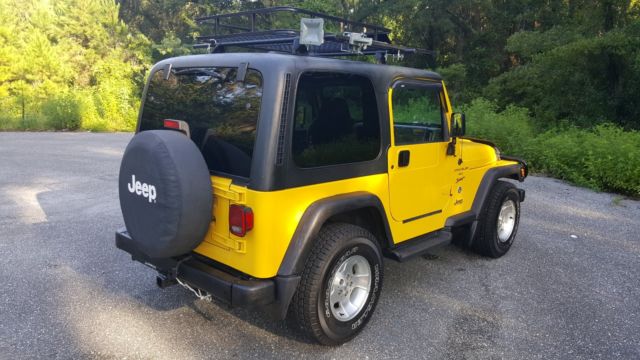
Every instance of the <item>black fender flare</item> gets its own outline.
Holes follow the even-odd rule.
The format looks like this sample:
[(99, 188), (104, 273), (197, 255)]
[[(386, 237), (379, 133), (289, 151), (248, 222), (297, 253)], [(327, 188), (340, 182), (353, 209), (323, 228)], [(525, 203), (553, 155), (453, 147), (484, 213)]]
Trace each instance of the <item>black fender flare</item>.
[(375, 208), (380, 214), (386, 234), (387, 240), (392, 243), (392, 236), (384, 208), (379, 198), (375, 195), (371, 193), (362, 191), (337, 195), (316, 201), (309, 206), (303, 214), (293, 235), (285, 254), (278, 271), (278, 276), (289, 276), (301, 274), (308, 256), (314, 244), (314, 240), (324, 223), (333, 216), (347, 212), (365, 208)]
[[(523, 181), (528, 172), (526, 163), (520, 162), (519, 164), (507, 165), (489, 169), (484, 175), (478, 187), (471, 209), (468, 211), (448, 218), (444, 227), (452, 228), (469, 225), (469, 232), (468, 245), (470, 245), (474, 238), (478, 222), (486, 200), (495, 183), (502, 178), (510, 178), (516, 180)], [(524, 201), (524, 190), (519, 189), (521, 201)], [(525, 168), (525, 176), (523, 177), (521, 172), (521, 168)]]
[(510, 178), (515, 180), (524, 181), (520, 176), (520, 170), (523, 165), (517, 164), (513, 165), (510, 165), (493, 168), (489, 170), (485, 173), (476, 193), (471, 211), (473, 211), (477, 219), (482, 211), (486, 199), (497, 180), (501, 178)]

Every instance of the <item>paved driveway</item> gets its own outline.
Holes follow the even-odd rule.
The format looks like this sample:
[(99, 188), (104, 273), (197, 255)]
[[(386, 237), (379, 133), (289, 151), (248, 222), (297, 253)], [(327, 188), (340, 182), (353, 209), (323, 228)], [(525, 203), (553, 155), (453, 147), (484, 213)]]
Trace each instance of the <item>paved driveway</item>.
[(131, 359), (196, 358), (362, 358), (505, 359), (640, 358), (640, 202), (578, 188), (555, 180), (532, 176), (523, 185), (527, 192), (518, 238), (507, 257), (491, 261), (455, 247), (443, 248), (428, 259), (421, 258), (402, 264), (386, 261), (384, 289), (375, 316), (361, 335), (346, 345), (330, 349), (306, 342), (282, 322), (273, 322), (260, 314), (197, 300), (187, 291), (177, 286), (162, 291), (155, 286), (155, 274), (114, 247), (114, 230), (123, 225), (117, 195), (119, 160), (131, 134), (47, 133), (0, 133), (0, 358), (127, 358)]

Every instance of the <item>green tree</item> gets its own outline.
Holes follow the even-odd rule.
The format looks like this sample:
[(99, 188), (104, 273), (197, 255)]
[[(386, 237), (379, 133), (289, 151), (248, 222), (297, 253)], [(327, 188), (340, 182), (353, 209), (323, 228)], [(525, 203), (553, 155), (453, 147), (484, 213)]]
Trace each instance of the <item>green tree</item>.
[(105, 0), (60, 0), (55, 2), (35, 1), (0, 0), (0, 67), (4, 70), (0, 76), (0, 104), (2, 127), (37, 129), (53, 127), (58, 128), (123, 129), (131, 129), (135, 120), (144, 73), (149, 65), (149, 52), (150, 44), (143, 35), (131, 31), (118, 17), (119, 6), (114, 2)]
[(490, 97), (499, 101), (501, 105), (516, 104), (529, 108), (546, 127), (554, 126), (560, 123), (573, 123), (586, 126), (613, 120), (619, 125), (636, 128), (640, 128), (640, 105), (637, 101), (637, 95), (640, 91), (640, 68), (638, 64), (640, 57), (640, 19), (635, 14), (637, 7), (627, 1), (619, 1), (613, 5), (603, 2), (592, 8), (586, 5), (570, 9), (576, 15), (570, 23), (557, 26), (545, 31), (538, 30), (518, 32), (509, 38), (506, 47), (514, 64), (510, 70), (492, 79), (485, 93)]

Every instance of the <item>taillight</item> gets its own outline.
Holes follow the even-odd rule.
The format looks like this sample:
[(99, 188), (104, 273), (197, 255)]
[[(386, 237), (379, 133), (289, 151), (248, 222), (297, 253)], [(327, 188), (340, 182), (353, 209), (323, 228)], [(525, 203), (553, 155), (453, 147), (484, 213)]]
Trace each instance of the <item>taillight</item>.
[(184, 121), (180, 120), (169, 119), (165, 119), (164, 118), (163, 123), (164, 128), (181, 131), (182, 132), (189, 137), (190, 137), (190, 129), (188, 124)]
[(253, 228), (254, 218), (251, 208), (239, 205), (230, 205), (229, 212), (229, 228), (231, 233), (242, 238), (246, 233)]
[(164, 127), (167, 128), (179, 130), (180, 128), (180, 124), (178, 121), (169, 119), (165, 119), (164, 122)]

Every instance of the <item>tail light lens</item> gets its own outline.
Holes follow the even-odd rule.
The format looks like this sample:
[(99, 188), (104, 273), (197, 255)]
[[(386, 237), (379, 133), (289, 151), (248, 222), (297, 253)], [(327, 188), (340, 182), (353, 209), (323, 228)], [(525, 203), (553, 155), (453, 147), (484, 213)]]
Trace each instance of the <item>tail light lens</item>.
[(180, 130), (180, 122), (176, 120), (166, 119), (162, 122), (164, 122), (164, 127), (167, 128), (178, 130)]
[(190, 128), (187, 122), (180, 120), (168, 119), (164, 119), (163, 122), (164, 128), (169, 129), (176, 130), (180, 131), (189, 137), (190, 137)]
[(231, 233), (237, 236), (241, 237), (245, 236), (247, 232), (253, 228), (254, 216), (251, 208), (239, 205), (230, 205), (229, 212), (229, 229)]

